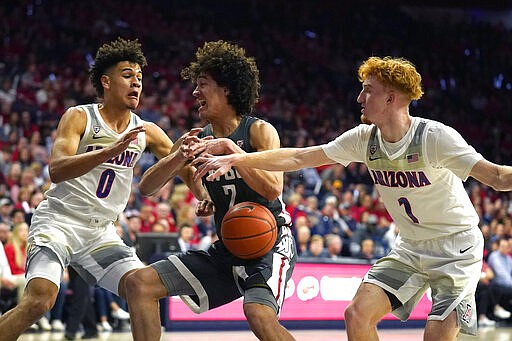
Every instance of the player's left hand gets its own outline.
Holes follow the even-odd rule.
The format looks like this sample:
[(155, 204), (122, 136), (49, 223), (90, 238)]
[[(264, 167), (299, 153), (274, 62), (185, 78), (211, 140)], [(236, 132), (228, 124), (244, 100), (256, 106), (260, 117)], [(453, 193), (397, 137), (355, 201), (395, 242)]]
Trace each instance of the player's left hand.
[(206, 200), (202, 200), (197, 204), (196, 211), (197, 212), (195, 212), (197, 216), (209, 216), (215, 213), (215, 207), (213, 201), (212, 201), (208, 199), (204, 199)]

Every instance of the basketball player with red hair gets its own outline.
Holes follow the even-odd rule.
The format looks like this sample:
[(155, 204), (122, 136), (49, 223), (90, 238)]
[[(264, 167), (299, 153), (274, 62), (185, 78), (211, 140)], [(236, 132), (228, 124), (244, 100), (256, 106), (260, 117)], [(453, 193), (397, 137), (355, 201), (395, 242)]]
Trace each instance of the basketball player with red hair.
[[(483, 238), (478, 226), (479, 218), (462, 183), (470, 176), (498, 191), (512, 191), (512, 167), (495, 164), (486, 160), (469, 145), (456, 130), (438, 122), (410, 115), (409, 108), (411, 102), (422, 97), (421, 77), (412, 63), (402, 58), (370, 57), (361, 64), (358, 74), (363, 87), (356, 101), (361, 105), (363, 124), (347, 131), (331, 142), (324, 145), (301, 148), (287, 148), (248, 154), (233, 154), (221, 156), (204, 155), (196, 158), (192, 164), (198, 167), (196, 177), (206, 176), (206, 180), (213, 181), (233, 168), (237, 169), (251, 167), (273, 171), (292, 171), (308, 167), (316, 167), (338, 162), (346, 166), (352, 162), (362, 162), (367, 165), (376, 187), (388, 211), (400, 230), (396, 244), (388, 255), (378, 260), (367, 273), (352, 302), (345, 311), (348, 338), (355, 341), (378, 340), (377, 323), (390, 312), (402, 320), (407, 320), (411, 312), (428, 288), (432, 289), (432, 309), (429, 314), (424, 334), (424, 341), (455, 340), (460, 332), (475, 335), (477, 327), (475, 292), (480, 276), (483, 250)], [(202, 141), (195, 141), (195, 145), (186, 146), (190, 156), (206, 152)]]

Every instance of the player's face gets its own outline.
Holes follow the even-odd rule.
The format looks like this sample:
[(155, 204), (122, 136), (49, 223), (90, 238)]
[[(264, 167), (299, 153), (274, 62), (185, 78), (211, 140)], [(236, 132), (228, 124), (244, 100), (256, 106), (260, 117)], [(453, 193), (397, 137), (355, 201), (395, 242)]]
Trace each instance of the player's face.
[(196, 87), (193, 92), (193, 96), (196, 98), (199, 105), (198, 112), (201, 118), (207, 120), (213, 117), (223, 117), (219, 115), (224, 115), (228, 108), (227, 96), (228, 92), (226, 88), (218, 85), (216, 81), (207, 74), (202, 74), (197, 78)]
[(361, 105), (361, 112), (364, 118), (372, 122), (377, 123), (383, 118), (383, 114), (387, 106), (386, 104), (389, 97), (389, 91), (378, 79), (373, 76), (369, 76), (362, 82), (362, 89), (356, 101)]
[(133, 110), (137, 108), (142, 90), (142, 72), (141, 68), (137, 63), (133, 63), (126, 61), (122, 61), (117, 64), (109, 73), (107, 77), (107, 88), (105, 88), (107, 94), (107, 90), (112, 98), (121, 103), (128, 109)]

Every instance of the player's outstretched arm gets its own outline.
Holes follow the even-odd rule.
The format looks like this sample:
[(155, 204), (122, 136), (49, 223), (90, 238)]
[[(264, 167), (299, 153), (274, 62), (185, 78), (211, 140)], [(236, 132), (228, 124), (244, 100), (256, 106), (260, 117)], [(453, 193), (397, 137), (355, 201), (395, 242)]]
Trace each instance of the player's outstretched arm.
[[(184, 134), (174, 145), (167, 135), (155, 124), (146, 122), (147, 131), (146, 136), (148, 142), (148, 146), (152, 153), (160, 160), (145, 171), (139, 185), (139, 189), (142, 195), (149, 196), (155, 193), (170, 180), (183, 171), (190, 159), (182, 151), (182, 145), (189, 137), (197, 135), (201, 129), (194, 129)], [(192, 183), (187, 183), (192, 190), (194, 186)]]
[(84, 133), (87, 120), (85, 112), (81, 109), (75, 107), (67, 110), (60, 120), (57, 130), (57, 135), (52, 150), (49, 168), (50, 177), (53, 183), (57, 183), (84, 175), (97, 166), (123, 152), (136, 137), (140, 133), (146, 131), (143, 126), (135, 127), (125, 134), (117, 141), (113, 144), (105, 148), (77, 155), (76, 154), (81, 137)]
[(497, 191), (512, 191), (512, 167), (508, 166), (500, 165), (495, 164), (487, 160), (484, 159), (477, 162), (473, 167), (469, 175), (476, 179), (482, 183), (487, 185), (491, 187)]
[(292, 171), (304, 168), (316, 167), (328, 164), (332, 164), (335, 162), (326, 156), (321, 146), (314, 146), (303, 148), (286, 148), (276, 149), (259, 152), (242, 154), (234, 154), (222, 156), (204, 155), (196, 158), (191, 164), (197, 167), (195, 177), (199, 178), (212, 170), (216, 171), (207, 177), (208, 180), (212, 180), (226, 173), (232, 166), (238, 166), (262, 169), (273, 171)]

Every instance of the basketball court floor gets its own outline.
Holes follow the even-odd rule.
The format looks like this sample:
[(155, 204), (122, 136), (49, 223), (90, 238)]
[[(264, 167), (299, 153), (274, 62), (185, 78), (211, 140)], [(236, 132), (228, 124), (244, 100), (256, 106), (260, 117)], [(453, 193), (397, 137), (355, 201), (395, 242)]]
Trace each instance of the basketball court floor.
[[(212, 341), (218, 340), (227, 341), (250, 341), (257, 340), (250, 331), (207, 331), (185, 332), (167, 332), (162, 335), (161, 341), (201, 341), (205, 340)], [(347, 341), (345, 330), (290, 330), (298, 341)], [(461, 341), (478, 341), (482, 340), (491, 341), (512, 341), (512, 328), (508, 327), (499, 327), (497, 328), (484, 328), (480, 329), (477, 337), (461, 335), (458, 340)], [(421, 341), (423, 329), (384, 329), (379, 332), (381, 341)], [(63, 333), (28, 333), (23, 335), (18, 339), (22, 341), (65, 341)], [(100, 333), (98, 338), (89, 340), (114, 341), (127, 341), (132, 340), (131, 334), (127, 332), (115, 332), (113, 333)]]

